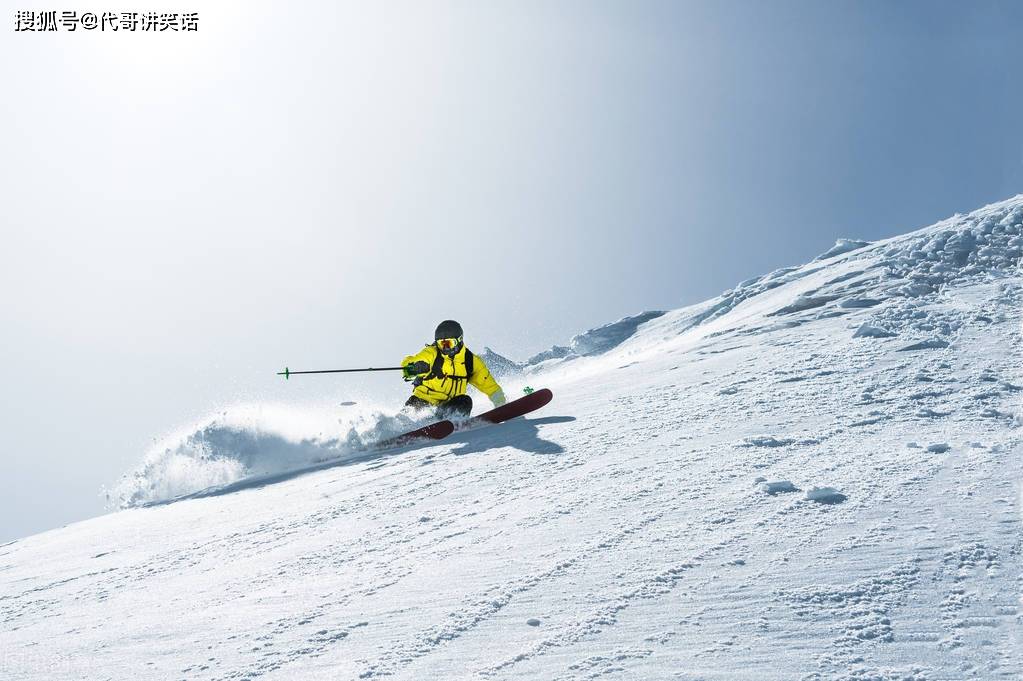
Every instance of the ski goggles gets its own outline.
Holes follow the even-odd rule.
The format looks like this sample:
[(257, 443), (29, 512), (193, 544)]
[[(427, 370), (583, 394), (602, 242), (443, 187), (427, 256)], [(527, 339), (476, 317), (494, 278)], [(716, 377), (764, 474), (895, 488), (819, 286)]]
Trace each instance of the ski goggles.
[(457, 349), (462, 341), (462, 337), (457, 338), (444, 338), (436, 340), (436, 344), (439, 349), (443, 351), (451, 351)]

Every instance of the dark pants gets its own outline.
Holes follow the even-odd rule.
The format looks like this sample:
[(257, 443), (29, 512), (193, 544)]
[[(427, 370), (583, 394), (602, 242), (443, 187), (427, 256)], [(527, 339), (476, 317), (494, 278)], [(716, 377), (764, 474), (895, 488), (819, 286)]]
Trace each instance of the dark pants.
[(425, 400), (414, 395), (406, 401), (405, 406), (418, 410), (429, 408), (435, 408), (438, 418), (461, 417), (467, 417), (471, 413), (472, 407), (472, 398), (468, 395), (460, 395), (438, 405), (433, 405)]

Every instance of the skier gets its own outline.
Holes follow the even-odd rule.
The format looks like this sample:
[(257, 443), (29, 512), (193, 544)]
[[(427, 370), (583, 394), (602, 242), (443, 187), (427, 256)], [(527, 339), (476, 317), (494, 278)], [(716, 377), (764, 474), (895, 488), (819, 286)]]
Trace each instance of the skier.
[(484, 361), (466, 348), (463, 341), (463, 330), (459, 323), (453, 320), (445, 320), (438, 325), (435, 332), (435, 341), (416, 354), (407, 357), (401, 362), (404, 380), (413, 382), (413, 392), (404, 407), (413, 409), (436, 408), (439, 417), (468, 416), (472, 409), (472, 398), (466, 394), (467, 386), (472, 385), (488, 396), (495, 407), (503, 405), (506, 401), (503, 391), (490, 373)]

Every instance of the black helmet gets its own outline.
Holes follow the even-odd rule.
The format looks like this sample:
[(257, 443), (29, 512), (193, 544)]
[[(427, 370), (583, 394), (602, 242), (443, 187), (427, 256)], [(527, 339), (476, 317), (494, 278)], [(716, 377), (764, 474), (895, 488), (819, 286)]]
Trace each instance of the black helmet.
[(438, 325), (435, 332), (435, 340), (439, 340), (445, 338), (462, 338), (463, 332), (461, 325), (457, 321), (451, 320), (445, 320)]
[(463, 330), (459, 323), (453, 320), (445, 320), (438, 325), (435, 331), (435, 342), (439, 350), (443, 354), (452, 356), (458, 353), (461, 349), (463, 345)]

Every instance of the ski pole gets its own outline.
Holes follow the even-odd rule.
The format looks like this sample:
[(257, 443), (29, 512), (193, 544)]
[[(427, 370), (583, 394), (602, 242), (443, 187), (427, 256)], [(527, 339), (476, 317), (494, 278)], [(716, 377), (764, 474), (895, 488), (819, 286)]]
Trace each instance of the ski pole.
[(403, 367), (364, 368), (325, 370), (299, 371), (291, 371), (287, 366), (283, 372), (277, 372), (277, 375), (283, 375), (287, 380), (291, 375), (302, 374), (314, 374), (337, 373), (363, 372), (403, 370)]

